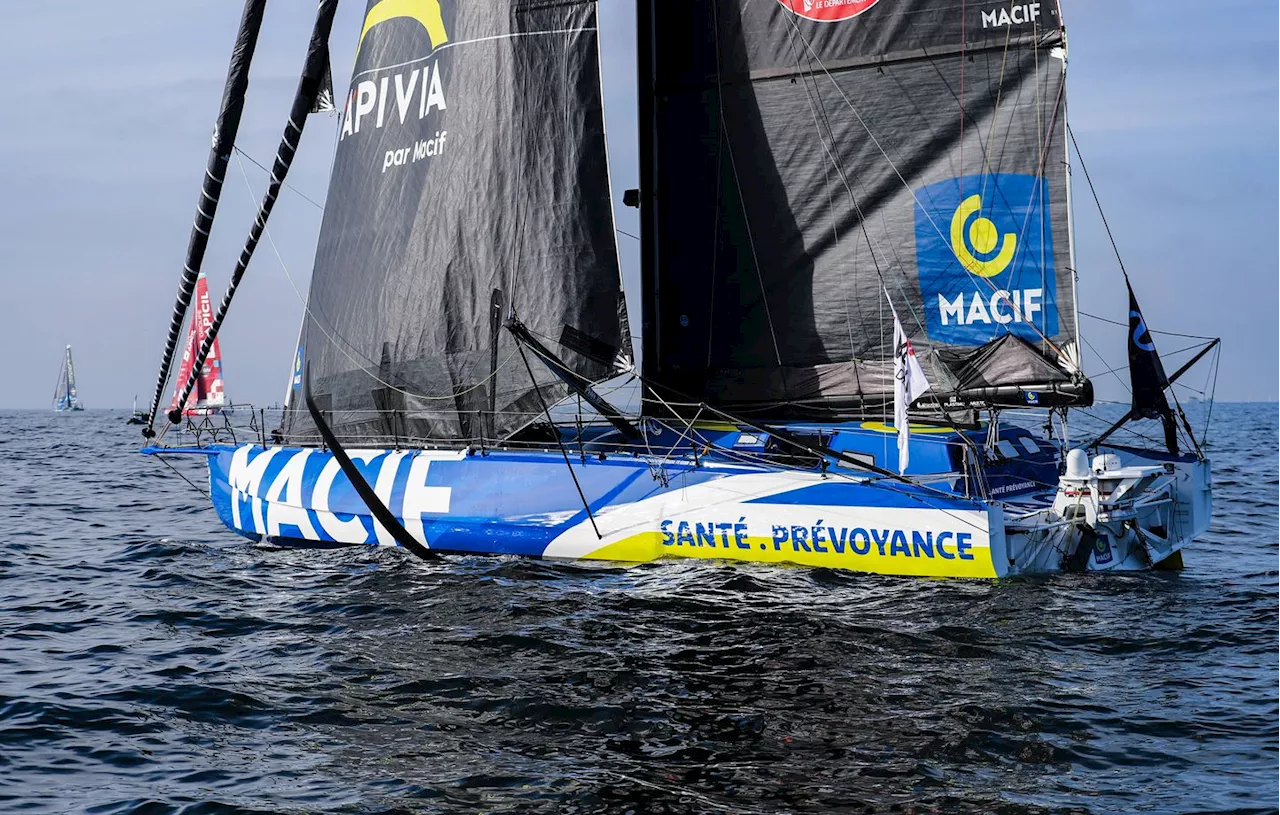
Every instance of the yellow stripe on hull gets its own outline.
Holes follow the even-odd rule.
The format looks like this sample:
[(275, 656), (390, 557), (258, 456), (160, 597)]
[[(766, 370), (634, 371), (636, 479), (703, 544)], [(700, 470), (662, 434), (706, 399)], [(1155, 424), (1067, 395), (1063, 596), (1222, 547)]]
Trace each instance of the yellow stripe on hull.
[(973, 560), (937, 556), (929, 557), (882, 554), (873, 546), (867, 554), (858, 554), (846, 546), (843, 552), (836, 552), (829, 545), (826, 552), (801, 549), (790, 544), (776, 545), (770, 537), (747, 537), (741, 541), (746, 546), (696, 546), (663, 544), (663, 534), (657, 532), (644, 532), (616, 541), (583, 555), (581, 559), (634, 563), (649, 562), (664, 558), (686, 558), (794, 565), (852, 570), (869, 573), (904, 576), (973, 578), (997, 578), (989, 547), (972, 547)]

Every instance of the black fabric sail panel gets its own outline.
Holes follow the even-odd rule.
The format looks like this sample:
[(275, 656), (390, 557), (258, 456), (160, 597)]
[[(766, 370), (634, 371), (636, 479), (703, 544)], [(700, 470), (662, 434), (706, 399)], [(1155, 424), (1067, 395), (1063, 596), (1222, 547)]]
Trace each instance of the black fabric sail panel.
[(937, 352), (977, 349), (1011, 333), (1028, 341), (1056, 365), (1073, 366), (1076, 326), (1067, 216), (1063, 41), (1055, 4), (963, 3), (958, 0), (734, 0), (700, 0), (686, 3), (651, 2), (641, 13), (642, 42), (652, 41), (649, 99), (653, 128), (645, 152), (650, 259), (645, 271), (644, 366), (649, 378), (676, 391), (722, 405), (785, 416), (852, 413), (892, 398), (892, 318), (881, 290), (887, 289), (938, 393), (955, 379)]
[[(298, 365), (311, 364), (315, 397), (339, 438), (476, 439), (504, 435), (537, 417), (540, 405), (508, 331), (494, 331), (493, 302), (511, 311), (584, 379), (608, 377), (612, 358), (623, 346), (618, 304), (621, 289), (607, 178), (595, 5), (590, 2), (512, 2), (508, 0), (381, 0), (368, 3), (343, 118), (313, 275)], [(295, 410), (288, 433), (299, 441), (315, 434), (308, 416)], [(549, 402), (565, 390), (550, 372), (534, 367)]]

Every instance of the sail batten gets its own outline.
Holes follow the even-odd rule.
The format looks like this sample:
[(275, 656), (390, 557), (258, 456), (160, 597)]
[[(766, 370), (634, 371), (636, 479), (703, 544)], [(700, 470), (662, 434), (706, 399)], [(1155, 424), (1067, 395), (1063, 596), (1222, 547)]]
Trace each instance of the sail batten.
[[(1069, 368), (1076, 327), (1065, 195), (1064, 42), (1055, 7), (1004, 15), (953, 0), (866, 0), (837, 4), (782, 0), (744, 4), (704, 0), (686, 4), (642, 3), (641, 42), (642, 176), (648, 181), (644, 269), (645, 377), (661, 387), (721, 406), (816, 418), (862, 413), (891, 399), (892, 323), (878, 293), (886, 288), (934, 382), (955, 382), (943, 353), (979, 349), (1012, 335), (1031, 343), (1056, 375), (1045, 381), (999, 380), (1015, 394), (1079, 375)], [(1083, 401), (1088, 389), (1078, 380), (1072, 390)]]

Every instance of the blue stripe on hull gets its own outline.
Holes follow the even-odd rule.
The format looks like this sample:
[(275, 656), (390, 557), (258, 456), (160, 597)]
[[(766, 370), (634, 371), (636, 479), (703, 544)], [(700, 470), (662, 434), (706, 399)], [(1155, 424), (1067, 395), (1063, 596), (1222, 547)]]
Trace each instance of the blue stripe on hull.
[[(456, 551), (540, 556), (555, 536), (588, 518), (560, 454), (492, 452), (488, 455), (436, 457), (414, 471), (414, 455), (381, 450), (374, 454), (351, 451), (357, 467), (387, 505), (412, 530), (417, 521), (431, 547)], [(243, 447), (221, 450), (209, 458), (211, 494), (218, 516), (229, 528), (249, 538), (278, 537), (326, 542), (341, 540), (332, 527), (341, 526), (351, 534), (346, 543), (384, 544), (367, 509), (330, 454), (316, 450)], [(648, 465), (629, 456), (602, 460), (574, 461), (574, 467), (593, 510), (641, 501), (665, 490), (649, 473)], [(692, 486), (724, 475), (688, 466), (669, 466), (670, 489)], [(334, 520), (326, 524), (321, 508), (327, 508)]]
[(887, 508), (928, 509), (973, 509), (973, 502), (961, 497), (952, 498), (931, 490), (925, 490), (910, 484), (883, 482), (873, 489), (868, 489), (862, 485), (846, 481), (830, 481), (806, 486), (780, 494), (753, 499), (745, 503), (848, 506), (853, 499), (860, 506)]
[[(433, 451), (411, 453), (349, 450), (362, 474), (407, 529), (436, 550), (542, 557), (553, 540), (590, 521), (559, 452), (490, 452), (487, 456)], [(232, 530), (252, 539), (273, 538), (364, 544), (393, 543), (388, 533), (380, 529), (329, 453), (312, 449), (243, 447), (203, 450), (209, 457), (211, 497), (219, 518)], [(783, 483), (769, 495), (745, 493), (730, 503), (706, 507), (707, 516), (733, 523), (752, 506), (775, 504), (780, 512), (808, 505), (833, 510), (912, 509), (933, 515), (955, 510), (984, 511), (984, 504), (959, 498), (951, 499), (911, 485), (864, 482), (837, 478), (801, 487), (805, 479), (819, 479), (817, 472), (799, 476), (799, 481), (765, 468), (676, 460), (660, 465), (664, 481), (655, 477), (649, 461), (621, 455), (600, 459), (573, 458), (573, 468), (596, 516), (604, 516), (649, 500), (683, 502), (700, 486), (723, 479), (782, 478)], [(656, 537), (663, 510), (654, 508), (651, 530)], [(777, 531), (766, 527), (748, 533), (771, 538)]]

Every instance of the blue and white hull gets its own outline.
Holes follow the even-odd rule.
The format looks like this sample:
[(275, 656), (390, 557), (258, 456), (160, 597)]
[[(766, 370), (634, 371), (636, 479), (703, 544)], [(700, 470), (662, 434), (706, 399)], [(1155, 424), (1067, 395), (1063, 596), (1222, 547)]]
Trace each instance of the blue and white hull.
[[(1208, 462), (1159, 462), (1134, 473), (1152, 507), (1118, 511), (1102, 499), (1090, 513), (1079, 480), (1070, 491), (1076, 510), (1064, 510), (1064, 488), (1031, 501), (984, 500), (917, 485), (851, 475), (774, 468), (695, 457), (573, 456), (572, 467), (590, 508), (589, 514), (559, 451), (425, 451), (352, 450), (348, 453), (378, 496), (416, 540), (435, 551), (518, 555), (572, 561), (646, 562), (666, 557), (795, 564), (899, 575), (990, 578), (1030, 572), (1148, 568), (1171, 557), (1208, 523)], [(393, 536), (374, 519), (329, 452), (316, 449), (243, 445), (187, 449), (208, 456), (211, 500), (219, 516), (230, 529), (255, 540), (394, 546)], [(1085, 524), (1091, 534), (1088, 557), (1078, 557)]]

